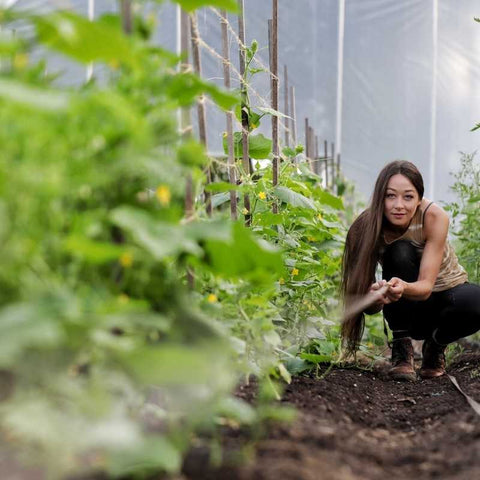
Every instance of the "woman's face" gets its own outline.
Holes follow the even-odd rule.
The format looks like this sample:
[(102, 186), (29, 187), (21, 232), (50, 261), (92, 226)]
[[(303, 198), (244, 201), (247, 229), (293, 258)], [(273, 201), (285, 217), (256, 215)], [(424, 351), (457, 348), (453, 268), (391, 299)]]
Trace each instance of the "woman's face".
[(421, 202), (419, 195), (414, 186), (408, 178), (401, 174), (397, 174), (390, 177), (387, 187), (384, 202), (384, 214), (386, 218), (391, 225), (398, 228), (407, 228), (417, 209)]

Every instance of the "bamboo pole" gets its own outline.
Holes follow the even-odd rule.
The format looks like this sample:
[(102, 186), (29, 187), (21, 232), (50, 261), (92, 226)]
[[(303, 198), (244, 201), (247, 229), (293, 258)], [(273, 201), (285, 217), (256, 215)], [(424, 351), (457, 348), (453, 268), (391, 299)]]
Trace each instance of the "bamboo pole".
[(290, 115), (289, 100), (289, 92), (288, 73), (288, 69), (287, 65), (284, 65), (284, 114), (286, 115), (285, 122), (285, 146), (290, 147), (290, 123), (289, 119)]
[(315, 135), (315, 172), (318, 176), (320, 173), (320, 164), (319, 145), (319, 139), (317, 135)]
[[(242, 162), (244, 173), (248, 178), (251, 174), (251, 171), (249, 153), (249, 118), (248, 113), (244, 108), (248, 103), (248, 93), (247, 86), (245, 81), (246, 77), (246, 53), (242, 45), (245, 45), (245, 31), (244, 8), (244, 0), (238, 0), (239, 9), (238, 18), (238, 34), (241, 44), (239, 47), (239, 70), (242, 78), (241, 83), (241, 108), (242, 130)], [(251, 205), (248, 193), (244, 193), (244, 207), (247, 213), (245, 215), (245, 225), (250, 226), (252, 221), (251, 212)]]
[[(191, 36), (193, 65), (195, 73), (201, 78), (202, 73), (200, 53), (199, 42), (199, 36), (196, 13), (191, 13), (190, 18)], [(206, 123), (206, 117), (205, 100), (204, 95), (201, 95), (197, 103), (198, 126), (200, 142), (204, 145), (206, 152), (208, 149)], [(210, 218), (213, 213), (211, 198), (211, 194), (205, 190), (204, 193), (207, 214)], [(211, 183), (211, 170), (208, 165), (206, 168), (206, 184)]]
[[(272, 20), (272, 32), (271, 47), (272, 55), (271, 59), (272, 93), (271, 103), (274, 110), (278, 111), (278, 62), (278, 0), (272, 0), (273, 19)], [(273, 185), (274, 187), (278, 185), (279, 169), (279, 136), (278, 127), (279, 123), (277, 115), (272, 115), (272, 130), (273, 152)], [(273, 202), (273, 212), (278, 214), (278, 206), (277, 202)]]
[[(228, 39), (228, 25), (227, 14), (225, 10), (221, 10), (222, 51), (223, 55), (223, 63), (224, 83), (226, 90), (230, 90), (231, 86), (230, 69), (230, 59)], [(236, 185), (235, 163), (234, 152), (233, 125), (234, 120), (232, 111), (228, 111), (226, 114), (227, 136), (228, 154), (228, 166), (229, 180), (232, 185)], [(237, 218), (237, 198), (235, 190), (231, 190), (230, 193), (231, 219), (236, 220)]]

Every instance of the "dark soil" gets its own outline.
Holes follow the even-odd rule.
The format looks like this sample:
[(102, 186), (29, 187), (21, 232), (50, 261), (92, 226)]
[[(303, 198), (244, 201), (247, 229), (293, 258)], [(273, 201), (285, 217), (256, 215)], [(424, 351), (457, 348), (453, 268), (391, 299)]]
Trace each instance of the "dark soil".
[[(356, 369), (333, 369), (323, 380), (310, 376), (296, 377), (286, 389), (282, 402), (297, 407), (299, 414), (294, 424), (272, 427), (266, 437), (257, 444), (256, 452), (247, 463), (244, 458), (241, 465), (226, 465), (216, 469), (209, 466), (207, 452), (200, 449), (191, 453), (185, 462), (183, 478), (191, 480), (251, 480), (319, 480), (431, 479), (480, 480), (480, 418), (446, 376), (432, 380), (420, 380), (415, 383), (393, 382), (386, 375), (387, 364), (383, 361), (373, 372)], [(475, 400), (480, 401), (480, 354), (478, 350), (460, 355), (449, 367), (448, 372), (456, 378), (463, 390)], [(247, 437), (232, 428), (224, 436), (224, 458), (231, 459), (244, 447)], [(254, 403), (256, 393), (251, 385), (239, 388), (238, 395)]]

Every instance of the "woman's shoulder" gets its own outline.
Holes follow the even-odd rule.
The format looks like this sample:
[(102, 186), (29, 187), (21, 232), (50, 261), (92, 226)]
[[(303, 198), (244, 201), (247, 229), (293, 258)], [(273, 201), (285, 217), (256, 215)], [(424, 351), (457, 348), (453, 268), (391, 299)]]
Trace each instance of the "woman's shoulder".
[(423, 209), (423, 202), (422, 200), (423, 220), (423, 236), (427, 241), (437, 239), (444, 241), (448, 235), (449, 223), (449, 216), (443, 208), (437, 204), (426, 200), (425, 206), (429, 208)]
[(428, 199), (424, 198), (421, 203), (420, 207), (421, 209), (424, 222), (443, 220), (449, 222), (449, 217), (445, 210), (441, 206), (434, 202)]

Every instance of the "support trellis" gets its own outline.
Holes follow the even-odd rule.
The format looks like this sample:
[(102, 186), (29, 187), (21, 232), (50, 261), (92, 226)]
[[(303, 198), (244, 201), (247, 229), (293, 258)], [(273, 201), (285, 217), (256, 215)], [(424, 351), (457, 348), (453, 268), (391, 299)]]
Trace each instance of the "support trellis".
[[(248, 112), (244, 107), (248, 105), (249, 94), (253, 95), (263, 108), (270, 108), (279, 113), (271, 116), (272, 158), (273, 186), (277, 186), (279, 181), (280, 151), (280, 128), (282, 129), (284, 147), (295, 147), (298, 141), (295, 91), (294, 79), (289, 74), (287, 63), (283, 64), (283, 83), (280, 82), (278, 56), (279, 34), (278, 26), (279, 14), (278, 0), (272, 0), (272, 18), (268, 21), (269, 57), (269, 65), (265, 66), (257, 57), (253, 58), (259, 67), (266, 71), (270, 79), (270, 100), (265, 98), (246, 82), (246, 59), (245, 4), (244, 0), (238, 0), (238, 31), (234, 29), (230, 23), (226, 12), (211, 8), (207, 9), (218, 17), (221, 28), (222, 52), (218, 52), (206, 42), (200, 35), (195, 14), (188, 15), (184, 12), (179, 13), (179, 49), (185, 59), (180, 67), (181, 71), (193, 70), (197, 75), (202, 76), (201, 55), (202, 50), (222, 63), (224, 88), (229, 91), (232, 85), (231, 76), (236, 77), (240, 84), (242, 153), (241, 170), (235, 163), (235, 150), (233, 134), (236, 118), (233, 112), (226, 112), (226, 135), (227, 149), (226, 163), (223, 157), (211, 158), (213, 165), (217, 164), (226, 170), (229, 182), (234, 185), (243, 178), (248, 178), (253, 174), (249, 150), (249, 136), (250, 129)], [(319, 183), (326, 189), (336, 193), (337, 178), (340, 174), (340, 151), (335, 152), (335, 145), (332, 141), (330, 153), (328, 147), (328, 141), (324, 139), (324, 152), (320, 153), (320, 137), (308, 118), (305, 118), (305, 135), (304, 160), (295, 154), (293, 162), (307, 162), (311, 171), (319, 176)], [(200, 141), (208, 152), (206, 104), (209, 100), (202, 96), (197, 103), (198, 135)], [(122, 23), (125, 33), (130, 34), (132, 27), (132, 0), (120, 0)], [(194, 216), (194, 196), (192, 180), (190, 176), (186, 181), (185, 215), (188, 220)], [(179, 129), (184, 139), (193, 133), (189, 109), (183, 109), (179, 115)], [(251, 200), (248, 194), (243, 194), (243, 212), (246, 225), (251, 225)], [(239, 58), (239, 70), (231, 63), (229, 37), (238, 46)], [(236, 219), (238, 215), (237, 193), (234, 188), (230, 192), (230, 210), (232, 219)], [(211, 195), (208, 191), (204, 191), (205, 204), (207, 215), (211, 216), (213, 211)], [(213, 181), (211, 167), (207, 167), (205, 172), (207, 184)], [(89, 18), (93, 19), (94, 11), (94, 0), (89, 0)], [(279, 97), (281, 91), (283, 95), (283, 114), (280, 119)], [(274, 213), (278, 213), (278, 205), (274, 200), (272, 208)], [(191, 50), (192, 66), (188, 62), (188, 55)], [(87, 68), (87, 79), (92, 77)]]

